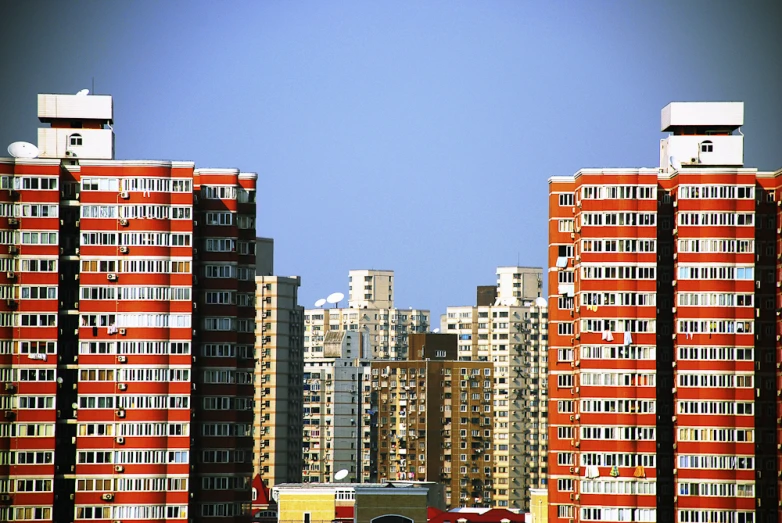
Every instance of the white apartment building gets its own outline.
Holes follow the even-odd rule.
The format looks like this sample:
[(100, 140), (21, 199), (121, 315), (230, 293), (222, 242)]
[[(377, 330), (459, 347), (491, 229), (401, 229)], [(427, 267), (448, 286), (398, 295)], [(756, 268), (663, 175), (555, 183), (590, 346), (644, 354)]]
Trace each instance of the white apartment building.
[(349, 482), (356, 482), (361, 472), (361, 452), (363, 435), (360, 430), (363, 407), (361, 399), (362, 369), (357, 360), (360, 344), (358, 333), (351, 331), (331, 331), (326, 334), (323, 352), (316, 356), (310, 353), (304, 361), (303, 426), (302, 452), (304, 458), (302, 476), (304, 482), (314, 483), (335, 482), (334, 474), (341, 470), (347, 470)]
[(529, 488), (544, 485), (546, 469), (547, 400), (546, 396), (547, 352), (547, 309), (545, 299), (539, 297), (542, 268), (502, 267), (497, 270), (498, 278), (497, 296), (493, 305), (450, 307), (441, 319), (441, 331), (458, 335), (458, 360), (463, 361), (488, 361), (494, 363), (493, 401), (494, 405), (494, 505), (498, 507), (529, 509)]

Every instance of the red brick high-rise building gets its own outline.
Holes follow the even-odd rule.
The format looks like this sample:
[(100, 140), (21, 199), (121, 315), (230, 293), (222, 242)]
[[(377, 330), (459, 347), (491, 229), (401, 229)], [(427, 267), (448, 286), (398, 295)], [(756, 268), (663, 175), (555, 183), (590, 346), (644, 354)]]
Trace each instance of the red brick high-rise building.
[(549, 384), (549, 520), (553, 523), (588, 521), (624, 521), (770, 523), (780, 519), (780, 394), (782, 390), (779, 311), (782, 306), (780, 246), (782, 171), (765, 172), (743, 167), (743, 103), (673, 103), (663, 109), (661, 130), (671, 134), (661, 141), (659, 169), (582, 169), (573, 176), (550, 179), (549, 266), (550, 371)]
[(232, 170), (195, 169), (191, 162), (114, 160), (113, 104), (110, 96), (72, 95), (38, 95), (38, 117), (49, 126), (39, 130), (37, 157), (0, 158), (0, 381), (0, 520), (79, 521), (101, 519), (115, 521), (249, 521), (252, 433), (256, 175)]

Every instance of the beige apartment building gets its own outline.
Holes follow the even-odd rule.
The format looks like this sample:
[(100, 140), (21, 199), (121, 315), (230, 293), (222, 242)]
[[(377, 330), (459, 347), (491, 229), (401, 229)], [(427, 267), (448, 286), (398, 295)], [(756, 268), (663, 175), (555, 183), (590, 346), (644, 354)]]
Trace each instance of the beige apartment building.
[(301, 283), (300, 277), (256, 276), (256, 316), (254, 427), (254, 476), (259, 476), (269, 488), (280, 483), (301, 482), (302, 464), (302, 406), (304, 309), (298, 305), (298, 289)]
[(360, 337), (362, 359), (403, 359), (407, 356), (410, 334), (428, 332), (430, 325), (430, 314), (428, 310), (394, 308), (394, 288), (393, 271), (350, 271), (350, 296), (348, 308), (333, 307), (306, 309), (305, 313), (304, 353), (317, 358), (323, 354), (326, 334), (331, 331), (356, 331)]
[(493, 502), (493, 414), (490, 385), (493, 381), (493, 365), (488, 362), (456, 362), (456, 335), (426, 333), (414, 335), (412, 353), (407, 361), (372, 361), (371, 366), (372, 390), (377, 422), (376, 439), (377, 481), (437, 481), (445, 487), (445, 506), (450, 507), (490, 507)]
[(545, 299), (539, 297), (541, 292), (542, 268), (500, 267), (497, 271), (497, 288), (493, 291), (485, 286), (478, 289), (478, 306), (450, 307), (441, 319), (441, 332), (458, 335), (458, 361), (491, 362), (494, 367), (492, 392), (494, 412), (493, 443), (494, 459), (493, 506), (529, 510), (529, 489), (542, 487), (546, 478), (547, 435), (547, 399), (546, 395), (548, 355), (547, 309)]

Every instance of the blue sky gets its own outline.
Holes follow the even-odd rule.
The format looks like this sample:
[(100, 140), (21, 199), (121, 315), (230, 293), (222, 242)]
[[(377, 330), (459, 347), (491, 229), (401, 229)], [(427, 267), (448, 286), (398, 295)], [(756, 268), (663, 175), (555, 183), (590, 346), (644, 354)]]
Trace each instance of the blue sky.
[(335, 290), (347, 292), (347, 270), (357, 268), (395, 269), (397, 305), (444, 311), (446, 306), (474, 304), (476, 285), (492, 283), (497, 265), (546, 265), (547, 178), (572, 173), (582, 167), (657, 166), (660, 108), (674, 100), (740, 100), (745, 102), (746, 165), (767, 169), (782, 168), (782, 98), (779, 94), (782, 3), (716, 1), (675, 2), (563, 1), (539, 2), (177, 2), (5, 2), (0, 20), (0, 48), (5, 56), (0, 144), (35, 139), (37, 92), (75, 92), (95, 82), (96, 92), (114, 95), (117, 158), (193, 160), (200, 167), (235, 167), (259, 173), (259, 235), (276, 238), (276, 273), (302, 275), (301, 301), (306, 306)]

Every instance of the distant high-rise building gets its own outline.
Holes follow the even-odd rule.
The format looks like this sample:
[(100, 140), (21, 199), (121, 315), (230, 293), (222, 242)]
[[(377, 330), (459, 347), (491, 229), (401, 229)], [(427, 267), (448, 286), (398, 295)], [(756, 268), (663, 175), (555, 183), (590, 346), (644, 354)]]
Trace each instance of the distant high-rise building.
[[(547, 309), (545, 299), (539, 297), (542, 268), (501, 267), (497, 269), (499, 285), (493, 303), (471, 307), (448, 307), (447, 312), (441, 319), (441, 332), (455, 334), (458, 338), (458, 360), (491, 362), (494, 367), (492, 389), (494, 409), (494, 491), (493, 506), (523, 509), (529, 509), (529, 488), (545, 485), (548, 413), (546, 392), (547, 360)], [(490, 295), (483, 287), (479, 287), (478, 297)]]
[(268, 488), (280, 483), (301, 481), (302, 460), (303, 364), (303, 307), (298, 305), (298, 292), (301, 282), (300, 277), (257, 276), (255, 303), (257, 315), (255, 354), (254, 449), (254, 474), (259, 476)]
[(114, 160), (113, 105), (111, 96), (42, 94), (38, 98), (38, 117), (51, 126), (39, 130), (38, 158), (0, 158), (0, 304), (0, 420), (0, 521), (74, 521), (101, 520), (188, 521), (249, 521), (249, 509), (252, 445), (253, 286), (255, 267), (255, 174), (231, 169), (197, 169), (189, 162)]
[(345, 469), (348, 473), (346, 481), (360, 482), (360, 472), (361, 448), (359, 428), (362, 414), (360, 397), (361, 369), (357, 363), (360, 341), (358, 334), (352, 331), (332, 331), (326, 334), (323, 353), (316, 357), (309, 353), (304, 364), (304, 420), (303, 453), (304, 459), (303, 482), (335, 482), (334, 474)]
[(394, 309), (394, 275), (393, 271), (383, 270), (351, 270), (349, 273), (349, 307), (360, 309)]
[(743, 103), (672, 103), (663, 109), (661, 130), (671, 134), (660, 142), (660, 168), (581, 169), (574, 175), (550, 178), (549, 281), (550, 345), (549, 522), (560, 523), (579, 521), (642, 521), (762, 523), (780, 520), (780, 389), (780, 280), (782, 171), (763, 172), (743, 167)]
[[(361, 358), (366, 360), (373, 359), (401, 359), (407, 357), (410, 334), (426, 332), (431, 324), (429, 310), (393, 308), (393, 271), (350, 271), (351, 291), (350, 308), (326, 308), (306, 309), (305, 314), (305, 353), (318, 357), (323, 351), (323, 343), (327, 332), (337, 330), (345, 331), (349, 330), (359, 333), (361, 342)], [(381, 287), (388, 295), (374, 297), (365, 301), (353, 301), (359, 285), (364, 286), (367, 277), (374, 283), (369, 284), (377, 293)]]
[(446, 506), (491, 506), (493, 491), (493, 416), (492, 399), (493, 367), (489, 362), (456, 362), (456, 336), (448, 334), (415, 334), (412, 341), (411, 359), (404, 361), (372, 361), (371, 366), (373, 404), (377, 411), (377, 468), (379, 481), (407, 480), (436, 481), (445, 485)]

